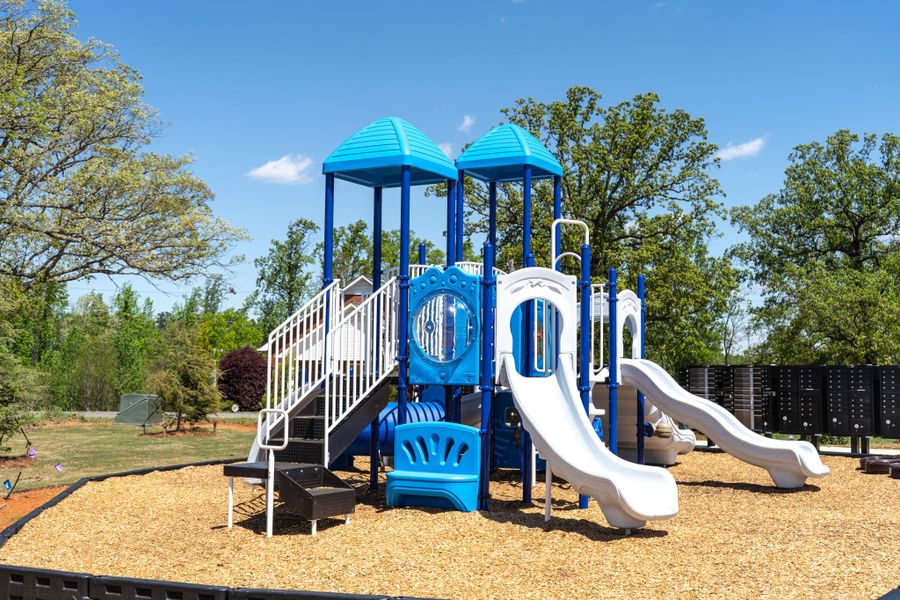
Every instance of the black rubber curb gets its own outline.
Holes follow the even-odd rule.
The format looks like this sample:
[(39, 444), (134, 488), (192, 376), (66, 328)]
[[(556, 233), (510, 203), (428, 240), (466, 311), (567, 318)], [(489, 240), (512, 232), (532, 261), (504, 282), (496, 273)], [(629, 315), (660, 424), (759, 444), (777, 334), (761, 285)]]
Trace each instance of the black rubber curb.
[[(0, 593), (9, 598), (14, 590), (16, 597), (33, 598), (59, 598), (69, 600), (110, 600), (123, 598), (123, 591), (130, 597), (142, 597), (163, 598), (178, 597), (187, 600), (225, 599), (244, 600), (430, 600), (425, 598), (381, 595), (362, 595), (326, 592), (252, 589), (180, 583), (181, 582), (113, 577), (39, 569), (0, 564)], [(42, 505), (36, 508), (0, 532), (0, 548), (27, 523), (89, 483), (120, 477), (144, 475), (154, 472), (172, 471), (190, 467), (220, 465), (241, 462), (244, 458), (230, 458), (145, 468), (86, 477), (80, 479)], [(171, 597), (170, 591), (178, 595)]]

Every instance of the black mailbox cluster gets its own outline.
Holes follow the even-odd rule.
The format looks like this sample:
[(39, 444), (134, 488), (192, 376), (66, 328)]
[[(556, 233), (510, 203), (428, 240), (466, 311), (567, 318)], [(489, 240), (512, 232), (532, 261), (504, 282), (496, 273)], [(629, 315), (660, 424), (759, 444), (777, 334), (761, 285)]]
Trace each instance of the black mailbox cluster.
[(721, 405), (737, 416), (745, 425), (759, 432), (804, 435), (824, 434), (857, 437), (881, 436), (900, 439), (900, 366), (833, 366), (805, 365), (725, 366), (707, 365), (687, 367), (679, 370), (679, 383), (690, 392)]

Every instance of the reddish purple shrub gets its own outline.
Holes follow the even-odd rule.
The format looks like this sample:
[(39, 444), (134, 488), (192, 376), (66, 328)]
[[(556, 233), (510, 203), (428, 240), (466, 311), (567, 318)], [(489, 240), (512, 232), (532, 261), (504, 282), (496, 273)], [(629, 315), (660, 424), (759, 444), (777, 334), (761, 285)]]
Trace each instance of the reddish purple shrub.
[(230, 403), (239, 405), (241, 410), (252, 411), (259, 411), (265, 391), (267, 371), (265, 358), (253, 348), (245, 347), (230, 352), (221, 359), (219, 365), (220, 375), (218, 381), (218, 387), (223, 399)]

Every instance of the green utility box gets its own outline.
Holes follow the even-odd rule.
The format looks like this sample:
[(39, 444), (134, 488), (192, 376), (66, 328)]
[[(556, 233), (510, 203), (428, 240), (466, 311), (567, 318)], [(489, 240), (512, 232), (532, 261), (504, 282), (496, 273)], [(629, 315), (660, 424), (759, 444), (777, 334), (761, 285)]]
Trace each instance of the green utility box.
[(115, 419), (116, 423), (140, 425), (150, 425), (160, 423), (163, 417), (161, 401), (160, 396), (145, 394), (125, 394), (120, 397), (120, 402), (119, 411)]

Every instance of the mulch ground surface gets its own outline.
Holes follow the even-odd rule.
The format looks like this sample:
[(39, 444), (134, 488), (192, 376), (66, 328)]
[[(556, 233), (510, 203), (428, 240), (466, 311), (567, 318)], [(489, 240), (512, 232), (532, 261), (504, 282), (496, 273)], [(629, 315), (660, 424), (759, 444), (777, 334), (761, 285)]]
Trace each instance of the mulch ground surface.
[(628, 537), (608, 526), (594, 502), (588, 510), (577, 510), (577, 495), (564, 483), (553, 484), (553, 521), (543, 522), (542, 485), (534, 488), (535, 503), (523, 507), (520, 487), (512, 475), (492, 484), (493, 511), (465, 513), (424, 509), (387, 509), (382, 495), (368, 492), (365, 460), (356, 460), (361, 470), (339, 473), (357, 487), (360, 503), (349, 527), (340, 520), (320, 521), (318, 537), (310, 537), (308, 524), (282, 510), (276, 513), (274, 539), (265, 539), (264, 498), (259, 489), (236, 483), (236, 521), (234, 529), (226, 529), (226, 480), (219, 465), (92, 482), (29, 523), (0, 550), (0, 562), (105, 575), (151, 578), (221, 585), (457, 598), (787, 598), (874, 598), (900, 585), (900, 480), (859, 472), (857, 459), (824, 457), (833, 473), (800, 490), (783, 491), (773, 488), (766, 472), (723, 454), (693, 452), (670, 470), (679, 482), (679, 514), (672, 520), (652, 523)]

